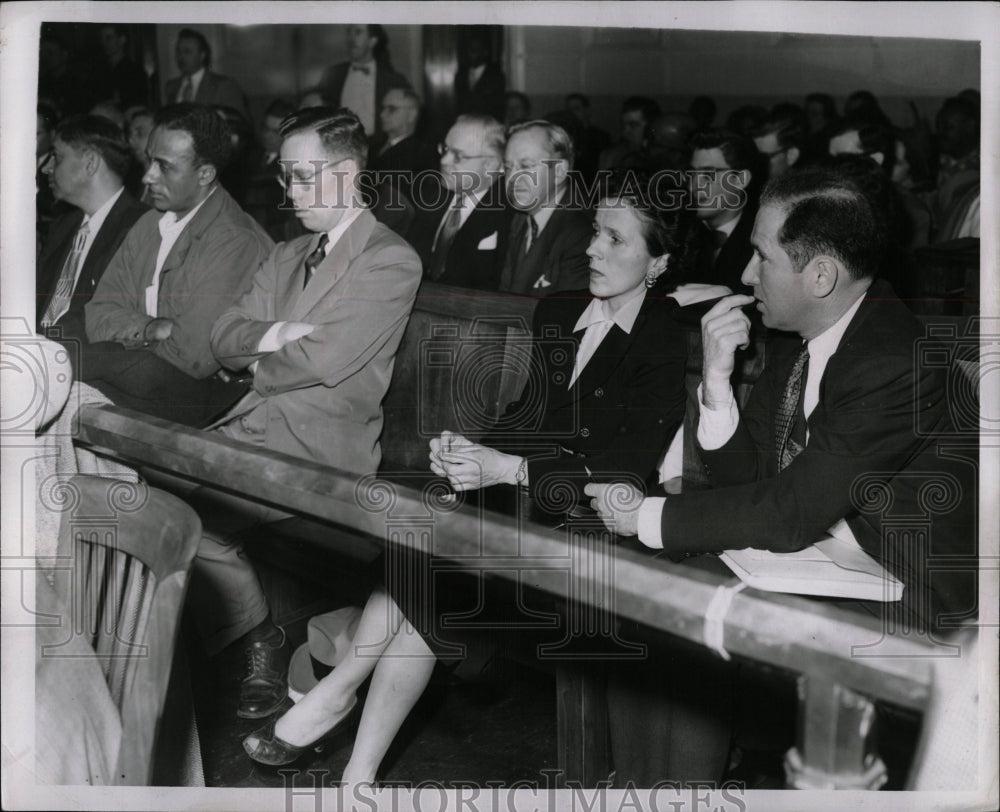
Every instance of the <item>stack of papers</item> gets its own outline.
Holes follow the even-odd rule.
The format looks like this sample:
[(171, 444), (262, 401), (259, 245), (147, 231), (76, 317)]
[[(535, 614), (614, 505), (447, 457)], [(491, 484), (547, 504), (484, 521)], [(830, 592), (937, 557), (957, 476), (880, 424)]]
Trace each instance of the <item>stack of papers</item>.
[(790, 553), (776, 553), (752, 548), (726, 551), (720, 555), (721, 560), (743, 581), (750, 586), (761, 590), (823, 596), (850, 598), (888, 602), (901, 600), (903, 584), (860, 548), (856, 542), (832, 537), (828, 537), (802, 550)]

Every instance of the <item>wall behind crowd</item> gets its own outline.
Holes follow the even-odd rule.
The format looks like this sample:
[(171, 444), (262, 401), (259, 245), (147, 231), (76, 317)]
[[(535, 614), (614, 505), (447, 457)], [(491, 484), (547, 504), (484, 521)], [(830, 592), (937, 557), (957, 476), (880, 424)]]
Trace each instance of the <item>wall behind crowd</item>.
[(977, 42), (743, 32), (534, 27), (508, 27), (508, 84), (528, 92), (538, 113), (561, 108), (566, 91), (576, 88), (590, 96), (594, 123), (615, 133), (622, 100), (627, 95), (651, 95), (666, 109), (685, 110), (696, 95), (709, 95), (718, 103), (717, 123), (721, 123), (737, 107), (750, 103), (769, 107), (779, 101), (801, 101), (810, 91), (833, 94), (840, 110), (848, 94), (861, 88), (874, 92), (888, 116), (899, 126), (911, 125), (908, 103), (912, 98), (921, 114), (932, 120), (944, 99), (963, 88), (980, 86), (980, 56)]

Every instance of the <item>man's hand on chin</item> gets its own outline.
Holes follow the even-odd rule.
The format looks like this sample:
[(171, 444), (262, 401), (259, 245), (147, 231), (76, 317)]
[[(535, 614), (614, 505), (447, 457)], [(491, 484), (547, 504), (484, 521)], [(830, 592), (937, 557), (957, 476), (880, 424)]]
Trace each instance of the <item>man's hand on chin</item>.
[(592, 483), (585, 486), (585, 494), (591, 497), (591, 507), (598, 513), (608, 529), (622, 536), (638, 536), (638, 513), (643, 500), (643, 493), (633, 486), (625, 483), (600, 484)]

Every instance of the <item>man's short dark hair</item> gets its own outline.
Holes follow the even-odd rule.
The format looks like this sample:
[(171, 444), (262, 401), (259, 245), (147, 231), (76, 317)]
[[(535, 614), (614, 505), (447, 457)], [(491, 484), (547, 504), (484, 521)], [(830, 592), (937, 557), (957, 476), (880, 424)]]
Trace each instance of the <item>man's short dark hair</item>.
[(337, 108), (322, 106), (301, 109), (292, 114), (283, 121), (280, 128), (280, 135), (284, 138), (296, 133), (310, 130), (316, 132), (329, 157), (350, 158), (354, 160), (359, 170), (365, 169), (368, 152), (367, 137), (363, 126), (355, 113), (346, 108)]
[(805, 100), (807, 105), (811, 103), (819, 104), (822, 108), (826, 119), (828, 123), (836, 121), (837, 117), (836, 102), (830, 94), (816, 92), (808, 94)]
[(626, 99), (623, 104), (622, 109), (622, 115), (631, 112), (641, 112), (648, 127), (657, 117), (661, 116), (661, 107), (653, 100), (646, 97), (633, 96)]
[(739, 171), (749, 170), (753, 178), (757, 178), (759, 174), (761, 156), (754, 143), (750, 138), (730, 130), (719, 128), (707, 130), (695, 133), (690, 140), (690, 146), (692, 150), (698, 150), (719, 149), (731, 169)]
[(589, 109), (590, 105), (589, 97), (581, 93), (572, 93), (566, 96), (565, 101), (567, 105), (574, 100), (580, 102), (585, 109)]
[(75, 149), (91, 149), (100, 155), (109, 169), (120, 179), (124, 178), (131, 166), (131, 154), (122, 132), (115, 123), (101, 116), (89, 115), (75, 115), (65, 119), (56, 127), (55, 137)]
[(206, 38), (199, 31), (189, 28), (182, 28), (177, 37), (178, 42), (183, 39), (190, 39), (196, 41), (200, 50), (204, 56), (204, 65), (206, 69), (211, 66), (212, 56), (211, 48)]
[(882, 173), (866, 174), (863, 179), (857, 168), (860, 161), (873, 162), (860, 156), (844, 156), (827, 160), (821, 164), (787, 173), (768, 182), (761, 195), (761, 206), (772, 205), (784, 210), (785, 219), (778, 233), (778, 242), (788, 255), (797, 271), (801, 271), (814, 257), (825, 254), (839, 259), (853, 280), (874, 277), (880, 272), (887, 247), (886, 219), (876, 202), (878, 191), (872, 184), (886, 185), (889, 181)]
[(188, 133), (192, 139), (196, 165), (213, 165), (218, 175), (227, 166), (232, 156), (232, 132), (227, 121), (212, 108), (188, 102), (183, 102), (162, 107), (154, 116), (154, 126)]
[(59, 119), (59, 114), (56, 108), (52, 105), (46, 102), (39, 102), (36, 107), (37, 116), (41, 118), (46, 130), (50, 133), (54, 130), (58, 123)]
[(774, 110), (767, 117), (752, 133), (753, 138), (763, 137), (775, 134), (778, 145), (781, 149), (797, 148), (802, 149), (805, 137), (805, 127), (801, 116), (794, 114), (791, 110), (785, 111)]
[(834, 131), (831, 138), (853, 131), (857, 131), (860, 146), (864, 155), (872, 156), (876, 153), (881, 153), (883, 157), (881, 165), (884, 172), (890, 176), (895, 162), (895, 134), (892, 128), (879, 119), (874, 119), (862, 116), (851, 116), (844, 120)]

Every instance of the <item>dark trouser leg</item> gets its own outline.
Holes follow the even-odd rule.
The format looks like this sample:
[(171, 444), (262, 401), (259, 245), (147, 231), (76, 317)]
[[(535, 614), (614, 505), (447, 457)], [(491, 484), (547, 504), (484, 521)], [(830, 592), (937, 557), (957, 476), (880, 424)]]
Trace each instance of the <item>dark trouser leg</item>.
[(726, 767), (731, 738), (734, 667), (701, 647), (678, 640), (664, 648), (658, 640), (656, 649), (650, 646), (648, 660), (610, 664), (607, 694), (611, 745), (616, 787), (625, 787), (630, 781), (635, 787), (649, 788), (660, 782), (719, 781)]
[(111, 341), (80, 345), (77, 377), (100, 391), (116, 405), (132, 409), (180, 424), (197, 427), (206, 425), (232, 405), (247, 391), (247, 385), (235, 382), (227, 383), (214, 376), (200, 379), (193, 378), (147, 349), (127, 350), (120, 344)]

